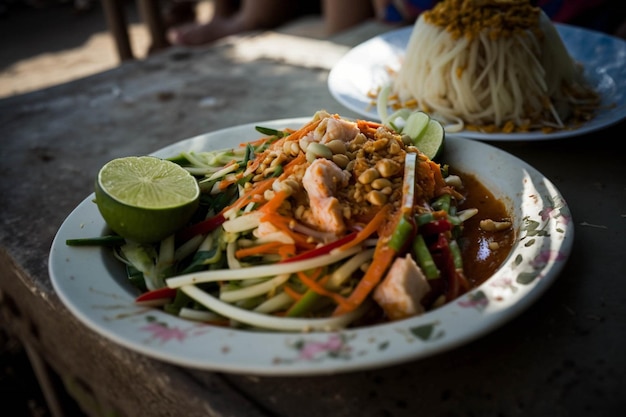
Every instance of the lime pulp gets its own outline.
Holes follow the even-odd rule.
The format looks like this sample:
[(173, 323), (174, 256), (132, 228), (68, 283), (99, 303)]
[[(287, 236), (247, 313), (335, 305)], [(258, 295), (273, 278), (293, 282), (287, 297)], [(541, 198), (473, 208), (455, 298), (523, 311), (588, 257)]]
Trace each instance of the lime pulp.
[(115, 232), (126, 239), (142, 243), (157, 242), (174, 233), (188, 222), (198, 206), (200, 192), (196, 179), (186, 170), (173, 162), (150, 156), (116, 158), (103, 166), (98, 174), (95, 187), (96, 203), (101, 214), (109, 227)]

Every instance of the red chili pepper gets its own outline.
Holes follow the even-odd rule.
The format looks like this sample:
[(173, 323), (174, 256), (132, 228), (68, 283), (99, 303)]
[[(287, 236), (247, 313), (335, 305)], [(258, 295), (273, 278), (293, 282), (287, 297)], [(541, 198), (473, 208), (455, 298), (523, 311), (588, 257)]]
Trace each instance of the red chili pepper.
[(146, 292), (138, 296), (134, 301), (138, 303), (152, 301), (162, 299), (171, 299), (175, 297), (177, 290), (174, 288), (165, 287)]
[(452, 229), (452, 224), (449, 220), (445, 219), (438, 219), (419, 226), (419, 233), (425, 236), (433, 235), (448, 231)]
[(333, 249), (337, 248), (351, 241), (357, 236), (357, 231), (343, 237), (342, 238), (328, 244), (308, 251), (287, 259), (280, 262), (281, 263), (286, 263), (290, 262), (299, 261), (312, 258), (330, 253)]
[(451, 300), (468, 291), (469, 285), (465, 276), (462, 270), (456, 268), (453, 254), (446, 236), (444, 233), (439, 233), (437, 240), (428, 248), (433, 252), (433, 257), (437, 265), (441, 272), (441, 277), (445, 279), (445, 288), (444, 292), (446, 299)]
[(447, 289), (445, 294), (447, 300), (451, 300), (457, 298), (461, 293), (460, 283), (457, 277), (457, 269), (456, 271), (453, 255), (448, 243), (442, 250), (442, 262), (443, 276), (447, 277)]
[(179, 233), (177, 237), (181, 240), (187, 240), (197, 235), (204, 234), (208, 233), (214, 230), (225, 222), (226, 220), (222, 213), (216, 215), (201, 222), (195, 224), (183, 230)]
[(437, 240), (433, 242), (429, 248), (431, 252), (440, 252), (444, 250), (449, 250), (448, 243), (448, 241), (444, 233), (439, 233), (437, 237)]

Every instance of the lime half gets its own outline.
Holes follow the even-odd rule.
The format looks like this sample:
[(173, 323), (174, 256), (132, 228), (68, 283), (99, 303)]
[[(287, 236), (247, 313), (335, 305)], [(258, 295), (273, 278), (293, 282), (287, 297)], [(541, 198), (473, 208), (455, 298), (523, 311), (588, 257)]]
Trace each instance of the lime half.
[(96, 203), (103, 218), (112, 230), (126, 239), (142, 243), (157, 242), (171, 235), (186, 224), (198, 207), (200, 190), (196, 180), (188, 171), (173, 162), (150, 156), (124, 157), (112, 160), (104, 165), (99, 171), (95, 187)]
[(420, 111), (415, 111), (404, 117), (406, 121), (400, 133), (409, 137), (414, 146), (431, 159), (435, 159), (442, 151), (444, 145), (445, 131), (441, 123), (431, 118), (427, 113)]
[(445, 136), (445, 131), (441, 123), (434, 119), (430, 119), (427, 125), (418, 137), (413, 140), (414, 145), (423, 153), (432, 160), (439, 156), (443, 148)]

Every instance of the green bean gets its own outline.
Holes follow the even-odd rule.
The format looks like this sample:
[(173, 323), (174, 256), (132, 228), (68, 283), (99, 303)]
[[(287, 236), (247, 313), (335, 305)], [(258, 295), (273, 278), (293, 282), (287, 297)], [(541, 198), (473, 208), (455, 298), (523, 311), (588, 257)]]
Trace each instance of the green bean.
[(463, 264), (460, 247), (459, 246), (457, 241), (452, 239), (449, 243), (449, 247), (452, 255), (455, 268), (458, 270), (463, 268)]
[(286, 316), (289, 317), (301, 317), (305, 315), (312, 310), (315, 305), (320, 298), (320, 295), (314, 291), (309, 289), (304, 294), (299, 300), (295, 302), (293, 306), (288, 310)]
[(104, 246), (108, 247), (113, 246), (117, 246), (121, 245), (125, 243), (125, 239), (123, 237), (116, 235), (109, 235), (103, 236), (90, 238), (68, 239), (66, 241), (66, 245), (71, 246)]
[(132, 285), (141, 291), (142, 293), (147, 291), (147, 289), (143, 272), (131, 265), (126, 265), (126, 271), (127, 277)]
[(435, 210), (442, 210), (448, 213), (450, 209), (451, 203), (451, 195), (449, 194), (443, 194), (436, 200), (434, 201), (432, 205)]
[(417, 260), (417, 262), (424, 273), (427, 279), (436, 279), (440, 277), (440, 272), (435, 263), (429, 251), (423, 236), (418, 234), (413, 242), (413, 252)]
[(220, 261), (222, 252), (216, 247), (214, 247), (209, 250), (203, 250), (196, 252), (191, 262), (180, 274), (192, 273), (206, 269), (206, 265), (214, 264)]
[(455, 215), (448, 215), (447, 218), (453, 226), (460, 226), (464, 223), (463, 222), (460, 217), (459, 217)]
[(246, 146), (244, 157), (241, 165), (242, 167), (246, 167), (249, 161), (253, 159), (254, 157), (254, 148), (251, 144), (247, 143)]
[(409, 239), (414, 229), (412, 224), (402, 215), (393, 233), (389, 242), (389, 247), (398, 253), (405, 245), (405, 244)]
[(189, 161), (185, 156), (184, 154), (180, 154), (178, 155), (173, 157), (167, 158), (166, 159), (179, 165), (183, 166), (189, 163)]
[(276, 165), (271, 175), (271, 177), (278, 177), (282, 174), (284, 170), (282, 165)]
[(259, 126), (255, 126), (255, 129), (259, 132), (265, 135), (270, 136), (275, 136), (281, 138), (285, 136), (289, 136), (287, 135), (289, 134), (283, 131), (265, 127)]
[(417, 216), (416, 217), (416, 222), (418, 226), (422, 226), (423, 225), (431, 222), (435, 220), (435, 219), (433, 214), (429, 212), (430, 213), (424, 213)]
[(180, 311), (183, 307), (188, 307), (189, 305), (193, 305), (194, 300), (189, 296), (181, 290), (177, 290), (174, 299), (171, 303), (166, 304), (164, 307), (165, 312), (176, 315), (178, 315)]

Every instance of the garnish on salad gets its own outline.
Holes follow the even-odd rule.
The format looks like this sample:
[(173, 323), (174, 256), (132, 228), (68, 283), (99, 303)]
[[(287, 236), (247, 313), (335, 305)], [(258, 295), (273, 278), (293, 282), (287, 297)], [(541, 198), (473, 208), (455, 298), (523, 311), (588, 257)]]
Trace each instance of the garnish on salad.
[[(216, 151), (184, 152), (169, 158), (196, 178), (200, 191), (198, 208), (186, 225), (158, 242), (142, 243), (117, 235), (67, 241), (68, 245), (103, 245), (126, 265), (129, 280), (138, 290), (137, 303), (155, 307), (183, 318), (236, 328), (284, 331), (323, 331), (381, 323), (419, 315), (450, 302), (481, 283), (496, 270), (511, 248), (514, 232), (505, 208), (477, 180), (431, 158), (440, 158), (444, 144), (443, 129), (420, 116), (396, 115), (391, 126), (364, 120), (353, 121), (320, 110), (302, 128), (277, 130), (257, 126), (260, 138), (236, 148)], [(497, 228), (480, 228), (480, 224), (498, 224)], [(420, 142), (430, 155), (420, 150)]]

